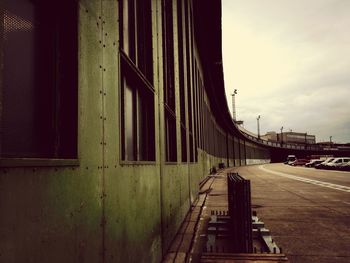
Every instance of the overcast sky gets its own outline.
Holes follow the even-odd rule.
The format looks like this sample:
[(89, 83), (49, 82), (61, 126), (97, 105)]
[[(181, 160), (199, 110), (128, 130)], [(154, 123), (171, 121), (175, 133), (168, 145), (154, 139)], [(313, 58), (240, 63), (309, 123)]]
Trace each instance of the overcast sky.
[(285, 131), (305, 132), (316, 135), (316, 141), (329, 141), (329, 135), (336, 142), (350, 142), (350, 0), (222, 0), (223, 15), (222, 19), (223, 33), (223, 57), (225, 84), (228, 103), (231, 110), (231, 93), (237, 88), (236, 103), (237, 119), (244, 121), (244, 127), (253, 132), (257, 133), (257, 116), (261, 114), (260, 125), (261, 134), (270, 131), (279, 131), (283, 125)]

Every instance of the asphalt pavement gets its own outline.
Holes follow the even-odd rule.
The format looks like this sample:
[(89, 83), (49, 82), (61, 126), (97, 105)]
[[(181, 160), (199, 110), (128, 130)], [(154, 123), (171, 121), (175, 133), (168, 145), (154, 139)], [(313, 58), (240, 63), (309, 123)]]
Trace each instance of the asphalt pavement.
[(277, 244), (282, 247), (284, 252), (291, 262), (301, 263), (312, 262), (328, 263), (333, 262), (346, 263), (350, 262), (350, 172), (329, 171), (319, 170), (312, 168), (294, 167), (282, 164), (265, 164), (231, 168), (245, 178), (251, 180), (252, 198), (252, 206), (271, 233)]

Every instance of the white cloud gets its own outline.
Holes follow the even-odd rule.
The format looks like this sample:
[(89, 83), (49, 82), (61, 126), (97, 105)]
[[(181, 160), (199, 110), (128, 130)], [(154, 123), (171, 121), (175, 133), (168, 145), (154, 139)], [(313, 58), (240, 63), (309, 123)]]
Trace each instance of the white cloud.
[(344, 0), (283, 0), (279, 1), (271, 0), (223, 0), (223, 57), (226, 92), (231, 109), (231, 94), (234, 89), (238, 89), (236, 100), (237, 118), (244, 120), (246, 129), (256, 132), (256, 117), (261, 114), (261, 133), (272, 130), (279, 131), (280, 126), (297, 131), (315, 134), (318, 140), (333, 136), (334, 141), (341, 142), (350, 142), (350, 35), (347, 30), (350, 26), (350, 1)]

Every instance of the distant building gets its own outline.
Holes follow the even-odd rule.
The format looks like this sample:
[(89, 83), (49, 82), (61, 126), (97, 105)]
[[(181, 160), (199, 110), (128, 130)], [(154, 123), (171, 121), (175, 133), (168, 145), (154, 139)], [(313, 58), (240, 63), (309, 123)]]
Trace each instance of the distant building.
[(273, 131), (271, 131), (266, 133), (266, 134), (261, 136), (262, 139), (273, 142), (279, 142), (295, 144), (315, 144), (316, 142), (316, 136), (314, 135), (310, 135), (306, 133), (293, 132), (289, 132), (277, 133)]
[(267, 132), (265, 135), (261, 135), (261, 139), (273, 142), (277, 142), (278, 141), (277, 134), (277, 133), (273, 131), (269, 131), (271, 132)]

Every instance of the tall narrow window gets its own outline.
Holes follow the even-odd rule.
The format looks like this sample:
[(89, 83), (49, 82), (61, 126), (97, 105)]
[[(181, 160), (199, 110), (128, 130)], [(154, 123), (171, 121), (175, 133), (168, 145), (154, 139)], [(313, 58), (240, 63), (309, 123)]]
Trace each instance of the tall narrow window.
[(154, 111), (153, 65), (152, 54), (152, 32), (151, 9), (151, 0), (122, 0), (120, 3), (120, 48), (121, 70), (121, 90), (122, 98), (121, 102), (122, 118), (122, 138), (121, 142), (122, 160), (131, 161), (155, 161), (155, 150)]
[(1, 0), (0, 7), (0, 106), (0, 120), (1, 126), (0, 137), (0, 155), (4, 158), (77, 158), (77, 38), (77, 3), (73, 1), (57, 1)]
[(192, 95), (193, 83), (191, 83), (191, 74), (190, 74), (192, 71), (192, 78), (193, 76), (193, 67), (191, 70), (191, 60), (193, 55), (192, 50), (193, 50), (192, 43), (192, 37), (191, 22), (190, 15), (189, 2), (185, 1), (184, 10), (185, 8), (185, 26), (186, 48), (186, 57), (187, 79), (187, 96), (188, 118), (189, 141), (189, 150), (190, 148), (189, 154), (190, 154), (189, 158), (190, 162), (194, 162), (194, 146), (193, 129), (193, 125), (192, 120), (193, 122), (192, 101)]
[(175, 90), (174, 67), (174, 47), (173, 42), (174, 42), (173, 19), (173, 13), (172, 0), (163, 0), (163, 50), (164, 78), (164, 105), (165, 127), (166, 157), (166, 161), (171, 162), (177, 162), (177, 153), (176, 124), (175, 101)]
[(187, 162), (187, 151), (186, 128), (186, 105), (185, 101), (184, 66), (184, 50), (183, 27), (183, 0), (177, 0), (177, 4), (178, 22), (177, 21), (178, 29), (178, 37), (179, 71), (179, 83), (180, 105), (180, 114), (181, 136), (181, 162)]
[(198, 155), (197, 151), (199, 142), (199, 137), (198, 122), (199, 118), (198, 105), (198, 99), (199, 79), (199, 72), (197, 62), (195, 58), (194, 61), (194, 76), (193, 95), (193, 107), (194, 127), (194, 134), (195, 134), (194, 138), (195, 142), (195, 146), (194, 161), (197, 162)]

